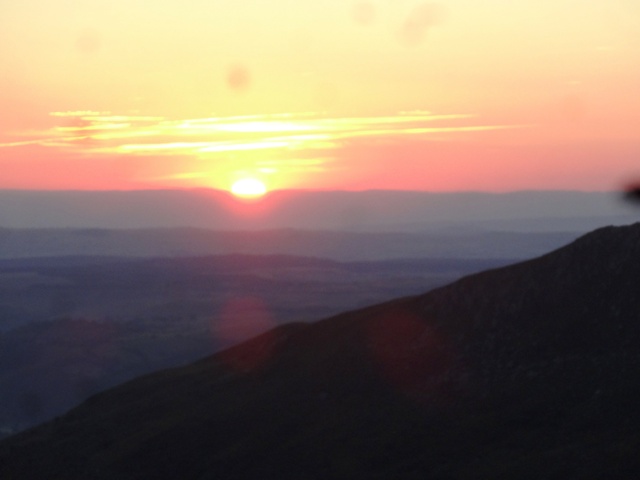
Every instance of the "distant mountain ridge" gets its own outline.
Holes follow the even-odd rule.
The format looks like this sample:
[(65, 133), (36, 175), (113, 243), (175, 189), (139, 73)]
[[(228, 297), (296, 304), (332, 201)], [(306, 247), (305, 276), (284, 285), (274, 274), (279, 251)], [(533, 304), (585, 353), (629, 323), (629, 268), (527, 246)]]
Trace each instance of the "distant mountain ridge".
[(599, 229), (553, 252), (533, 260), (472, 275), (428, 293), (345, 313), (310, 325), (289, 324), (189, 366), (148, 375), (95, 396), (60, 419), (0, 443), (0, 476), (9, 479), (63, 478), (68, 479), (295, 479), (306, 478), (341, 479), (562, 479), (637, 478), (640, 474), (640, 413), (636, 403), (640, 392), (640, 224)]
[(421, 232), (475, 224), (475, 228), (491, 227), (498, 230), (531, 231), (530, 224), (534, 223), (537, 231), (569, 231), (581, 232), (614, 222), (622, 224), (635, 221), (634, 212), (615, 192), (545, 191), (521, 191), (504, 193), (464, 192), (376, 191), (320, 191), (280, 190), (271, 192), (257, 202), (238, 201), (225, 191), (206, 189), (187, 190), (91, 191), (44, 191), (0, 190), (0, 228), (101, 228), (105, 229), (176, 228), (190, 227), (214, 230), (271, 230), (278, 229), (335, 230), (349, 232)]
[(537, 233), (500, 231), (465, 231), (410, 233), (388, 232), (374, 233), (333, 231), (275, 230), (253, 231), (220, 231), (190, 228), (144, 229), (0, 229), (0, 259), (73, 256), (149, 257), (185, 257), (236, 254), (263, 255), (289, 255), (324, 258), (341, 261), (369, 261), (420, 258), (528, 258), (557, 247), (575, 238), (578, 234), (570, 231)]

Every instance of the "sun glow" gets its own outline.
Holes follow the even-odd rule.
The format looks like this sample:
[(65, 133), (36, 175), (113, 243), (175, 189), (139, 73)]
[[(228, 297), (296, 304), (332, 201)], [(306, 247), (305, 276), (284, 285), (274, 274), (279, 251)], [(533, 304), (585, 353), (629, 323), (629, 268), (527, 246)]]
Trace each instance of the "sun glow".
[(246, 198), (257, 198), (263, 196), (267, 191), (265, 184), (259, 180), (252, 178), (245, 178), (235, 182), (231, 188), (231, 193), (237, 197)]

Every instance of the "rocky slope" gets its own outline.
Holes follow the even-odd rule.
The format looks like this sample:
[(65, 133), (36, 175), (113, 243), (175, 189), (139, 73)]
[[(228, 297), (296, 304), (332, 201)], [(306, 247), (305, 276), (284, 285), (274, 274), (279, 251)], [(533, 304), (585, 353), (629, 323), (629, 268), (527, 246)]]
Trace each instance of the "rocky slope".
[(473, 275), (429, 293), (349, 312), (312, 324), (288, 324), (195, 364), (142, 377), (95, 396), (63, 417), (0, 443), (0, 476), (4, 479), (274, 479), (447, 479), (632, 478), (640, 475), (640, 412), (635, 403), (640, 391), (640, 224), (597, 230), (554, 252), (534, 260)]

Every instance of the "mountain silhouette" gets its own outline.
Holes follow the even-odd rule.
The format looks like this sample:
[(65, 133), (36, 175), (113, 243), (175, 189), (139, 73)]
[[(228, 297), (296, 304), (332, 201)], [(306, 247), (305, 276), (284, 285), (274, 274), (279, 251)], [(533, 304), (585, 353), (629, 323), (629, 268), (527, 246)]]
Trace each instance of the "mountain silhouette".
[(5, 479), (346, 479), (626, 479), (640, 476), (640, 294), (640, 224), (599, 229), (560, 249), (534, 260), (473, 275), (428, 293), (348, 312), (311, 324), (288, 324), (193, 364), (141, 377), (95, 396), (60, 418), (0, 442), (0, 478)]

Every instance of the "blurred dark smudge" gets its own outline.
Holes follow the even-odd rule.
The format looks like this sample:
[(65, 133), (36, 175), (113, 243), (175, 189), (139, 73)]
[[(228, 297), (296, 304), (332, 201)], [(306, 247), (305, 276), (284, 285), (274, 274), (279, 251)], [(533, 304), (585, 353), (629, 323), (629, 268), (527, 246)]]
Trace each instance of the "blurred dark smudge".
[(422, 43), (431, 27), (441, 24), (444, 18), (444, 7), (437, 3), (426, 2), (418, 5), (410, 11), (401, 28), (400, 34), (400, 38), (403, 43), (408, 46), (416, 46)]
[(638, 204), (640, 204), (640, 183), (636, 183), (627, 187), (624, 191), (623, 196), (624, 200)]

